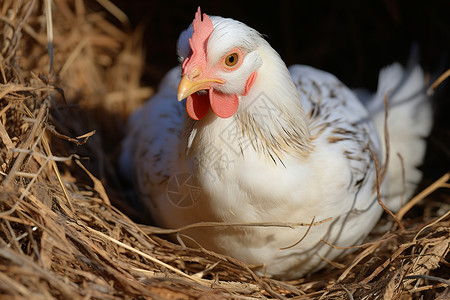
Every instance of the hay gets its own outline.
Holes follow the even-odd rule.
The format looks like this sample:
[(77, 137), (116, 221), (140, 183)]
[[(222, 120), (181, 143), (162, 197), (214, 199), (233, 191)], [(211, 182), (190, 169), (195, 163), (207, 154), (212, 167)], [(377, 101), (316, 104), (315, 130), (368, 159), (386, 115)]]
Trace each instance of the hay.
[[(144, 60), (141, 28), (131, 30), (125, 15), (108, 1), (53, 0), (53, 55), (48, 53), (48, 40), (45, 2), (29, 0), (3, 0), (0, 9), (0, 133), (2, 146), (0, 156), (0, 294), (2, 299), (208, 299), (231, 298), (353, 299), (372, 298), (396, 299), (445, 298), (449, 293), (449, 266), (448, 254), (450, 241), (449, 198), (449, 173), (419, 195), (396, 216), (406, 229), (394, 229), (384, 235), (374, 233), (358, 252), (331, 264), (328, 268), (309, 277), (289, 282), (282, 282), (255, 275), (250, 267), (236, 260), (202, 249), (190, 249), (169, 242), (159, 236), (164, 230), (137, 224), (111, 204), (127, 209), (125, 193), (113, 164), (115, 153), (105, 150), (120, 143), (124, 118), (152, 94), (153, 89), (140, 84)], [(374, 232), (385, 232), (387, 220), (383, 218)], [(98, 178), (107, 178), (108, 190)], [(417, 211), (406, 218), (406, 211)]]

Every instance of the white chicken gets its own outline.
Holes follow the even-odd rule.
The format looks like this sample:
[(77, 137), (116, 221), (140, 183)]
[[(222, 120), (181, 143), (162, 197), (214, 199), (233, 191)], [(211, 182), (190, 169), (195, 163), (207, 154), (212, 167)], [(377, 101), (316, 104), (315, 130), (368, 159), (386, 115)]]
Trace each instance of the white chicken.
[[(380, 72), (379, 90), (364, 107), (355, 94), (331, 74), (307, 66), (295, 65), (288, 69), (278, 54), (257, 31), (236, 20), (219, 17), (202, 16), (199, 9), (191, 26), (181, 34), (178, 43), (178, 54), (183, 66), (172, 70), (165, 76), (156, 95), (131, 116), (120, 160), (121, 170), (134, 184), (139, 196), (149, 209), (155, 223), (161, 227), (176, 228), (200, 222), (219, 222), (235, 225), (196, 227), (185, 232), (195, 244), (239, 259), (254, 267), (259, 272), (281, 279), (297, 278), (320, 268), (348, 251), (329, 246), (321, 240), (339, 246), (352, 246), (362, 242), (377, 222), (383, 210), (377, 202), (375, 156), (381, 166), (385, 163), (383, 98), (389, 91), (391, 148), (401, 153), (408, 184), (405, 195), (402, 182), (402, 168), (396, 153), (391, 154), (390, 170), (381, 187), (383, 199), (388, 206), (398, 208), (412, 193), (422, 174), (414, 168), (421, 163), (425, 149), (424, 137), (429, 133), (431, 126), (431, 107), (424, 90), (424, 75), (419, 66), (406, 72), (398, 63)], [(281, 223), (314, 224), (310, 226), (283, 227)], [(250, 223), (269, 223), (280, 226), (258, 226)], [(187, 98), (185, 107), (175, 99)]]

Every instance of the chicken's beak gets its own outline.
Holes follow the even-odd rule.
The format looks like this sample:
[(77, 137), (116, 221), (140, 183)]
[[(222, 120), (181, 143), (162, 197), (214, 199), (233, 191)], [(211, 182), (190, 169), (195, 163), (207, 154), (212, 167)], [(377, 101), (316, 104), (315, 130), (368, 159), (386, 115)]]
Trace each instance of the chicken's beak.
[(223, 80), (211, 78), (208, 78), (196, 80), (193, 81), (189, 79), (187, 75), (184, 75), (181, 80), (178, 87), (178, 92), (177, 97), (178, 101), (180, 101), (194, 93), (201, 90), (205, 90), (210, 89), (213, 84), (216, 83), (223, 84), (224, 82)]

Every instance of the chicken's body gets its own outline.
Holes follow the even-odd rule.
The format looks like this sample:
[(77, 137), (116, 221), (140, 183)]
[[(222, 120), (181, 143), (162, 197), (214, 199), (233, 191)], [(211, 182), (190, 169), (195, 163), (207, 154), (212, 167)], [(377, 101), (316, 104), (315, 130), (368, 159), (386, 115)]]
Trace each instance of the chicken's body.
[[(172, 70), (163, 81), (157, 94), (142, 108), (133, 115), (129, 123), (129, 134), (124, 142), (120, 168), (135, 182), (139, 196), (147, 205), (156, 223), (160, 226), (174, 228), (201, 222), (219, 222), (236, 224), (232, 226), (201, 227), (187, 231), (188, 235), (205, 248), (232, 256), (252, 265), (257, 265), (268, 274), (280, 278), (295, 278), (317, 269), (345, 252), (326, 245), (321, 239), (338, 246), (350, 246), (360, 243), (373, 227), (383, 211), (377, 202), (375, 156), (381, 166), (385, 157), (377, 131), (367, 110), (350, 90), (332, 75), (310, 67), (297, 65), (288, 70), (279, 56), (260, 35), (245, 25), (234, 20), (211, 17), (214, 30), (207, 41), (207, 47), (220, 47), (224, 40), (216, 40), (235, 28), (237, 35), (224, 54), (234, 46), (245, 50), (245, 59), (239, 70), (246, 71), (245, 60), (253, 59), (255, 67), (246, 73), (248, 78), (245, 89), (226, 85), (234, 83), (227, 73), (219, 79), (227, 83), (211, 86), (223, 93), (237, 93), (239, 105), (231, 116), (217, 117), (222, 113), (211, 100), (211, 109), (197, 121), (186, 116), (183, 105), (177, 102), (177, 86), (181, 79), (180, 68)], [(189, 55), (186, 36), (181, 35), (178, 49), (184, 59)], [(423, 87), (423, 74), (416, 68), (420, 82), (414, 82), (413, 94)], [(312, 226), (283, 227), (274, 225), (323, 222)], [(238, 41), (246, 29), (248, 34), (244, 47)], [(249, 223), (272, 223), (272, 226), (248, 226)], [(213, 60), (213, 54), (207, 52), (207, 58)], [(421, 95), (416, 101), (422, 101), (425, 96)], [(184, 35), (192, 35), (191, 28)], [(256, 50), (258, 57), (251, 56)]]

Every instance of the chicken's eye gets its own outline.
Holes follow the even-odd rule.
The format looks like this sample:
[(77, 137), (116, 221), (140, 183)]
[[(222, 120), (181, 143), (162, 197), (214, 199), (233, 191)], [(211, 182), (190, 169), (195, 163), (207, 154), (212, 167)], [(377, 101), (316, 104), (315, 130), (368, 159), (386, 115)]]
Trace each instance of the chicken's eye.
[(229, 67), (235, 66), (238, 63), (239, 57), (237, 53), (233, 53), (229, 55), (225, 58), (225, 64)]

